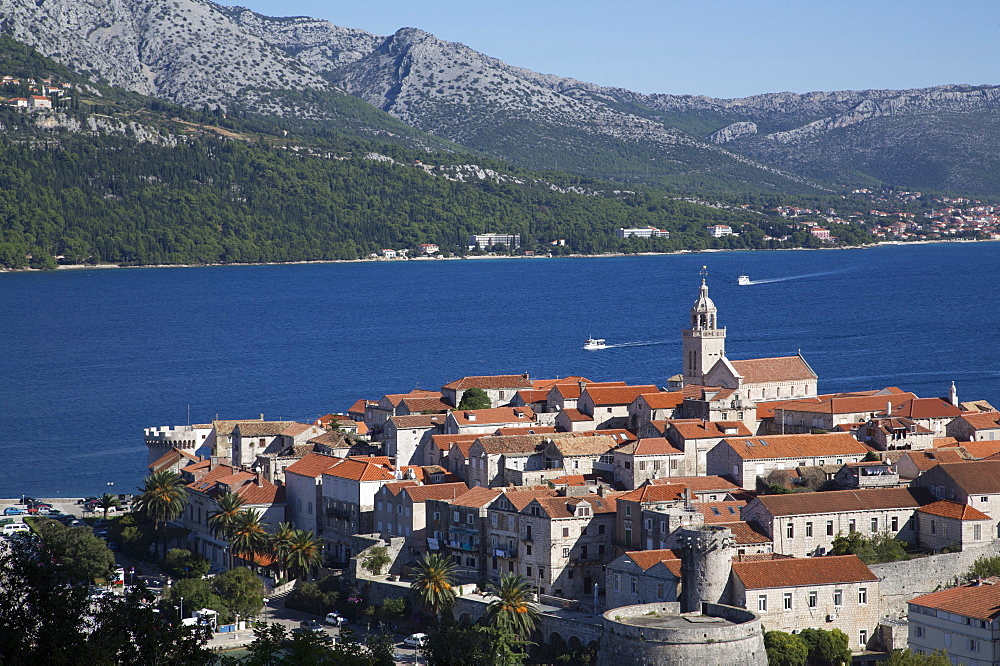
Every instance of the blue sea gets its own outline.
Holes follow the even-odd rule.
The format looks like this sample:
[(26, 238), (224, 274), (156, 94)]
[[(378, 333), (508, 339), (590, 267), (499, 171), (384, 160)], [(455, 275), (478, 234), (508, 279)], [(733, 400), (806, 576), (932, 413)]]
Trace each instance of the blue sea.
[[(313, 420), (321, 414), (345, 410), (357, 399), (420, 388), (433, 389), (464, 375), (529, 372), (535, 379), (569, 375), (661, 385), (680, 369), (681, 332), (697, 294), (702, 266), (707, 266), (710, 293), (728, 330), (727, 353), (735, 359), (802, 353), (819, 375), (821, 392), (898, 386), (922, 396), (944, 395), (955, 380), (961, 400), (985, 399), (1000, 407), (1000, 243), (952, 243), (831, 251), (735, 252), (640, 257), (396, 262), (0, 273), (0, 495), (74, 496), (135, 490), (146, 472), (143, 427), (205, 422), (217, 417)], [(604, 337), (611, 347), (595, 352), (580, 349), (586, 337)], [(745, 272), (756, 284), (737, 286), (737, 276)]]

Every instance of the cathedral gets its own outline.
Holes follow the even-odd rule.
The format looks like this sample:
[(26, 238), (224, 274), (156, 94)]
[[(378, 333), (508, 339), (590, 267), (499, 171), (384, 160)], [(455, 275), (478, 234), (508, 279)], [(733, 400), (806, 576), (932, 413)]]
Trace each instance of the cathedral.
[[(726, 328), (718, 326), (717, 308), (708, 294), (709, 290), (703, 273), (699, 297), (690, 310), (690, 328), (683, 330), (683, 384), (689, 390), (700, 386), (707, 395), (714, 391), (715, 402), (722, 395), (731, 402), (729, 411), (753, 409), (756, 402), (798, 399), (816, 397), (818, 377), (800, 353), (794, 356), (740, 360), (729, 360), (725, 350)], [(742, 417), (734, 420), (750, 421)]]

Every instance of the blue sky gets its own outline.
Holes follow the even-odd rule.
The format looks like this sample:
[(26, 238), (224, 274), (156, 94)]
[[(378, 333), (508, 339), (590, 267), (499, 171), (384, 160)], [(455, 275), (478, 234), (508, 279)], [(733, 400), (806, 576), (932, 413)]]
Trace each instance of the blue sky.
[(403, 27), (415, 27), (521, 67), (603, 85), (618, 86), (645, 93), (698, 94), (729, 98), (769, 92), (923, 87), (949, 83), (1000, 84), (1000, 3), (996, 0), (866, 0), (681, 0), (599, 2), (591, 0), (507, 0), (493, 3), (447, 0), (388, 0), (337, 2), (314, 0), (244, 0), (238, 3), (262, 14), (274, 16), (307, 15), (386, 36)]

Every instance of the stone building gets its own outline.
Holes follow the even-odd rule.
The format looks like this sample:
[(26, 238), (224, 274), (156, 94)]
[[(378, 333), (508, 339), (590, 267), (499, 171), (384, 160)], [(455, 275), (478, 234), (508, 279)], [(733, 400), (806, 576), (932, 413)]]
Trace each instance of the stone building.
[(489, 398), (493, 407), (507, 405), (519, 390), (535, 388), (528, 374), (521, 375), (467, 376), (444, 385), (441, 391), (444, 401), (456, 408), (460, 404), (465, 392), (471, 388), (477, 388), (483, 390)]
[(955, 438), (960, 441), (987, 441), (1000, 440), (1000, 412), (980, 412), (982, 413), (964, 414), (949, 422), (946, 428), (946, 435)]
[(309, 453), (292, 465), (285, 469), (286, 520), (299, 529), (312, 531), (316, 534), (320, 534), (324, 526), (322, 491), (323, 474), (341, 462), (341, 458), (313, 453)]
[(415, 414), (417, 415), (391, 416), (383, 425), (382, 438), (384, 454), (394, 459), (396, 465), (427, 464), (439, 464), (436, 462), (428, 462), (423, 459), (423, 443), (434, 435), (442, 434), (446, 417), (442, 414)]
[(704, 517), (692, 505), (692, 493), (688, 487), (680, 483), (664, 485), (644, 485), (632, 491), (616, 496), (617, 508), (615, 523), (615, 544), (618, 554), (639, 548), (647, 550), (672, 548), (675, 542), (673, 536), (678, 528), (701, 525)]
[(641, 395), (655, 393), (659, 391), (655, 385), (601, 386), (596, 386), (592, 384), (585, 387), (577, 402), (577, 410), (590, 418), (592, 425), (591, 429), (623, 428), (631, 426), (629, 410), (634, 401)]
[(877, 450), (884, 451), (901, 449), (920, 450), (931, 448), (935, 437), (934, 431), (906, 417), (892, 416), (894, 417), (877, 417), (869, 420), (857, 430), (856, 436), (859, 440)]
[(398, 481), (383, 485), (376, 493), (373, 517), (376, 532), (380, 533), (383, 537), (404, 537), (413, 554), (426, 551), (426, 504), (428, 500), (452, 500), (469, 490), (465, 483), (457, 482), (420, 485), (413, 481)]
[[(699, 419), (670, 420), (665, 437), (676, 447), (684, 452), (684, 464), (682, 476), (699, 476), (707, 473), (707, 453), (725, 438), (752, 437), (755, 433), (740, 421), (715, 421)], [(738, 411), (732, 415), (738, 416)]]
[(486, 556), (489, 561), (486, 571), (486, 577), (494, 583), (498, 582), (501, 574), (518, 572), (519, 559), (525, 550), (525, 545), (521, 541), (522, 528), (521, 523), (526, 519), (520, 514), (531, 501), (540, 498), (556, 497), (560, 494), (553, 488), (507, 488), (486, 503), (487, 517), (487, 531)]
[(951, 500), (974, 507), (991, 518), (990, 534), (992, 539), (998, 537), (998, 523), (1000, 523), (1000, 460), (982, 460), (976, 461), (938, 464), (913, 481), (913, 486), (930, 491), (936, 498)]
[(937, 591), (910, 599), (908, 606), (908, 647), (919, 655), (928, 655), (940, 652), (947, 652), (953, 663), (974, 664), (1000, 664), (1000, 578), (989, 578), (953, 588)]
[(915, 398), (914, 394), (901, 391), (893, 387), (878, 391), (870, 392), (833, 394), (810, 398), (782, 402), (774, 406), (774, 418), (771, 428), (776, 433), (806, 433), (818, 430), (834, 431), (844, 426), (866, 422), (890, 411)]
[(608, 608), (647, 603), (678, 601), (678, 590), (681, 577), (681, 563), (679, 555), (670, 549), (627, 551), (607, 565), (606, 574), (606, 604)]
[(951, 551), (981, 547), (993, 540), (992, 527), (994, 523), (990, 516), (969, 505), (946, 500), (941, 500), (923, 506), (917, 509), (919, 529), (918, 540), (920, 546), (938, 552), (947, 549)]
[(685, 472), (685, 453), (674, 446), (664, 438), (643, 438), (618, 447), (612, 452), (614, 480), (619, 486), (629, 490), (634, 489), (653, 479), (664, 479), (683, 476)]
[(496, 408), (473, 410), (457, 410), (446, 413), (442, 432), (445, 434), (488, 434), (505, 427), (527, 427), (538, 425), (533, 411), (526, 407), (500, 407)]
[(757, 562), (735, 562), (732, 566), (730, 604), (754, 611), (769, 630), (796, 632), (806, 628), (839, 629), (848, 635), (850, 648), (855, 651), (865, 650), (881, 618), (878, 577), (855, 555), (800, 559), (779, 559)]
[(323, 522), (322, 534), (329, 557), (336, 562), (347, 562), (357, 553), (353, 534), (374, 534), (374, 497), (381, 486), (398, 480), (394, 469), (385, 458), (377, 459), (346, 459), (324, 472), (322, 480)]

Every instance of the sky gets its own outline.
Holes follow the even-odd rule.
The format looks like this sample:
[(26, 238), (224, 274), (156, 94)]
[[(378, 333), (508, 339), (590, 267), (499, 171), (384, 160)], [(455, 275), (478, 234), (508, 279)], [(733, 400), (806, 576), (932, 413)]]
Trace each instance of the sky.
[(500, 2), (441, 0), (241, 0), (222, 0), (222, 4), (238, 4), (268, 16), (310, 16), (387, 37), (401, 27), (418, 27), (444, 40), (460, 42), (479, 52), (531, 70), (644, 93), (694, 94), (730, 98), (773, 92), (803, 92), (878, 88), (905, 89), (953, 83), (1000, 84), (1000, 0), (620, 0), (615, 2), (588, 0), (507, 0)]

